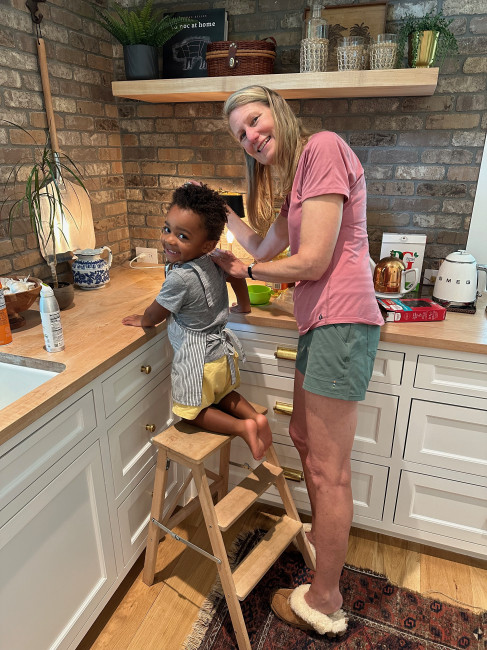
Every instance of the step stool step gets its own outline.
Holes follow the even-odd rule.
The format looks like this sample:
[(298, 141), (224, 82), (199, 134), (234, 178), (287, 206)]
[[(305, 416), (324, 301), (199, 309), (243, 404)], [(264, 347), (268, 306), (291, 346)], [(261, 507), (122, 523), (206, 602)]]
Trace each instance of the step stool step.
[(238, 567), (232, 573), (235, 585), (237, 596), (240, 601), (244, 600), (253, 588), (280, 556), (301, 529), (302, 525), (301, 521), (295, 520), (284, 514), (279, 520), (274, 527), (269, 530), (265, 536)]
[[(196, 463), (200, 463), (210, 455), (230, 442), (233, 436), (214, 433), (201, 428), (194, 426), (183, 420), (168, 428), (152, 438), (152, 442), (157, 446), (166, 449), (171, 454), (176, 455), (182, 460), (186, 459)], [(259, 413), (263, 414), (267, 413), (267, 407), (251, 403), (255, 410)]]
[(238, 485), (221, 500), (215, 507), (220, 530), (225, 531), (272, 485), (275, 484), (277, 477), (281, 475), (283, 471), (281, 467), (277, 467), (265, 461), (255, 469)]

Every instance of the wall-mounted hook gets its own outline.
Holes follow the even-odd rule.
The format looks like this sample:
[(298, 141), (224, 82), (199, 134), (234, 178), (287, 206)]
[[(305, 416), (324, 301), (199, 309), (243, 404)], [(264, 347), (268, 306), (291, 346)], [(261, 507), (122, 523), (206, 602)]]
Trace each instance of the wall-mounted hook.
[(40, 2), (46, 2), (46, 0), (26, 0), (26, 3), (25, 3), (31, 14), (33, 22), (38, 25), (42, 22), (43, 16), (39, 11), (38, 4)]

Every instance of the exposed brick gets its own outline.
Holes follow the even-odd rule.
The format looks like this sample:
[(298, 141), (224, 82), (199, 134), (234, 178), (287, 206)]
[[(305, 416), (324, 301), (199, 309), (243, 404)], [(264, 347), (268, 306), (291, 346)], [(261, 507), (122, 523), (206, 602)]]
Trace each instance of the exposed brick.
[(455, 166), (450, 166), (448, 170), (447, 176), (448, 180), (457, 181), (471, 181), (475, 182), (478, 180), (479, 172), (479, 167)]
[(421, 161), (425, 163), (462, 164), (471, 164), (473, 157), (473, 153), (470, 151), (462, 149), (431, 149), (424, 151), (421, 155)]
[(445, 199), (443, 203), (443, 213), (453, 213), (470, 215), (472, 211), (473, 207), (473, 202), (468, 200)]
[(464, 64), (463, 69), (464, 74), (481, 74), (487, 72), (487, 61), (485, 56), (479, 56), (477, 57), (471, 57), (467, 58)]
[(440, 115), (435, 114), (427, 116), (426, 123), (426, 129), (457, 129), (474, 128), (478, 126), (480, 121), (480, 116), (475, 114), (465, 113), (454, 113), (456, 114)]
[(422, 195), (435, 196), (465, 196), (466, 192), (466, 185), (459, 183), (419, 183), (417, 189), (417, 193), (420, 197)]
[(385, 163), (393, 164), (400, 163), (406, 164), (415, 163), (419, 161), (419, 151), (400, 148), (391, 149), (387, 148), (375, 148), (370, 153), (370, 163), (380, 164)]
[(441, 166), (409, 165), (397, 165), (395, 175), (399, 179), (426, 180), (442, 180), (445, 176), (445, 168)]
[(357, 146), (378, 147), (385, 146), (383, 147), (395, 146), (397, 139), (397, 135), (392, 133), (351, 133), (349, 143), (351, 147)]

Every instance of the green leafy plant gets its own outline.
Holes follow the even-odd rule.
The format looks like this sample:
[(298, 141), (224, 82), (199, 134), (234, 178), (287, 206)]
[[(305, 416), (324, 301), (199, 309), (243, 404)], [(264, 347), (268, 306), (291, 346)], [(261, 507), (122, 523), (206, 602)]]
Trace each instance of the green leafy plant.
[[(439, 65), (448, 55), (452, 55), (458, 53), (458, 45), (456, 37), (450, 29), (453, 19), (448, 19), (444, 17), (442, 11), (436, 14), (430, 12), (421, 17), (417, 17), (410, 14), (406, 16), (400, 28), (398, 36), (398, 66), (400, 68), (405, 46), (410, 35), (420, 32), (427, 31), (438, 32), (438, 43), (434, 62)], [(410, 59), (416, 62), (419, 40), (414, 37), (411, 41), (412, 52), (410, 50)]]
[[(9, 237), (13, 240), (13, 227), (15, 220), (28, 216), (33, 231), (45, 248), (50, 241), (52, 248), (52, 259), (48, 260), (52, 275), (54, 286), (58, 286), (56, 267), (57, 263), (55, 230), (57, 221), (56, 214), (62, 214), (74, 221), (73, 217), (63, 200), (64, 183), (69, 182), (78, 185), (87, 192), (79, 170), (75, 163), (67, 155), (54, 153), (47, 141), (44, 145), (37, 144), (32, 135), (21, 126), (4, 120), (8, 124), (20, 129), (32, 138), (35, 149), (35, 157), (34, 162), (19, 162), (12, 167), (5, 183), (5, 198), (2, 203), (1, 210), (7, 209)], [(14, 196), (7, 194), (9, 186), (13, 187)], [(65, 237), (63, 232), (61, 236)]]
[(163, 15), (161, 10), (153, 12), (153, 0), (147, 0), (141, 9), (127, 9), (117, 2), (112, 3), (112, 12), (94, 6), (96, 12), (101, 19), (96, 21), (111, 34), (123, 45), (133, 45), (140, 44), (159, 47), (182, 29), (185, 25), (193, 23), (193, 19)]

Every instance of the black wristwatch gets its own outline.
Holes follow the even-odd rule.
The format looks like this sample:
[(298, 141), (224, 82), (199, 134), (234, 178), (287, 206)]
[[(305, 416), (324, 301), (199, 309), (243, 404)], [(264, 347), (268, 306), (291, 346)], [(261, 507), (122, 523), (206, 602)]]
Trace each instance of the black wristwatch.
[(250, 265), (248, 267), (248, 275), (250, 279), (254, 279), (252, 273), (252, 268), (256, 263), (255, 261)]

